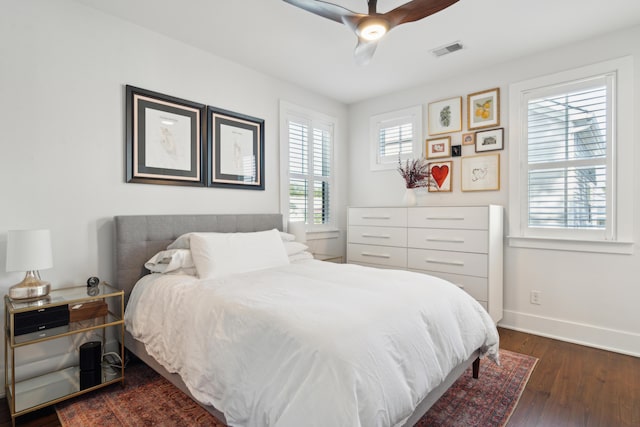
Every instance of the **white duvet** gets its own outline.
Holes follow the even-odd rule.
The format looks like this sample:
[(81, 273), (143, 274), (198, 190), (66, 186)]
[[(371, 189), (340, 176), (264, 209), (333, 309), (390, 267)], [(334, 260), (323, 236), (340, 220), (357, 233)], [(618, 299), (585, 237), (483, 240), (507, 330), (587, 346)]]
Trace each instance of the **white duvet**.
[(196, 399), (222, 410), (231, 426), (363, 426), (367, 427), (402, 425), (430, 390), (438, 386), (449, 372), (479, 348), (495, 359), (498, 351), (498, 334), (490, 317), (476, 301), (454, 285), (431, 276), (403, 271), (374, 269), (360, 266), (310, 261), (214, 280), (201, 280), (188, 276), (154, 274), (141, 279), (132, 292), (125, 315), (126, 327), (167, 370), (179, 373)]

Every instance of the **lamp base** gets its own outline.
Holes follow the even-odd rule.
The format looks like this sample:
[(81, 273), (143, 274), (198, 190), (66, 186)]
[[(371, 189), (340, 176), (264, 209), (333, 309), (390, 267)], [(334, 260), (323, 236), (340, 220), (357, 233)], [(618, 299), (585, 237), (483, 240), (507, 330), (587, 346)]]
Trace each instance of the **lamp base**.
[(9, 298), (16, 300), (36, 300), (44, 297), (48, 295), (50, 291), (50, 283), (41, 280), (38, 273), (34, 271), (28, 271), (23, 281), (9, 288)]

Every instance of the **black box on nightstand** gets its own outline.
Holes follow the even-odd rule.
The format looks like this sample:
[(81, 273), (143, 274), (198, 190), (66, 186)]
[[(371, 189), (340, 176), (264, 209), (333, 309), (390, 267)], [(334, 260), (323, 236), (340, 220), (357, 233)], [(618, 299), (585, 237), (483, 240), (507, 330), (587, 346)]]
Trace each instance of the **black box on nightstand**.
[(102, 382), (102, 368), (101, 364), (102, 354), (102, 346), (100, 341), (93, 341), (82, 344), (79, 348), (80, 383), (80, 390), (96, 386)]
[(14, 314), (14, 335), (21, 335), (67, 325), (69, 324), (69, 310), (67, 304), (20, 313)]

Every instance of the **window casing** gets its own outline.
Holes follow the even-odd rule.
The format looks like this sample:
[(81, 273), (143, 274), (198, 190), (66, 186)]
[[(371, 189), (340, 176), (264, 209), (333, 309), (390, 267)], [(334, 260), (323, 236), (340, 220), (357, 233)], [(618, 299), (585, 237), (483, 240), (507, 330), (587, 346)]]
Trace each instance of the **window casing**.
[(327, 116), (282, 102), (281, 107), (281, 164), (287, 169), (282, 171), (281, 197), (283, 202), (283, 213), (288, 221), (297, 222), (305, 222), (307, 231), (319, 231), (333, 229), (335, 224), (333, 205), (335, 191), (333, 183), (334, 168), (333, 163), (333, 149), (336, 120)]
[(370, 153), (370, 164), (372, 170), (396, 169), (399, 161), (421, 157), (422, 153), (422, 145), (421, 141), (422, 129), (421, 122), (422, 110), (421, 105), (401, 110), (374, 116), (370, 120), (370, 136), (371, 140)]
[(634, 206), (622, 197), (633, 197), (628, 181), (629, 163), (623, 155), (630, 156), (629, 146), (632, 132), (620, 117), (627, 117), (632, 104), (623, 89), (628, 80), (628, 61), (616, 60), (512, 85), (510, 89), (510, 138), (511, 142), (510, 162), (512, 173), (510, 192), (510, 245), (516, 246), (627, 253), (630, 249), (632, 217), (628, 210)]

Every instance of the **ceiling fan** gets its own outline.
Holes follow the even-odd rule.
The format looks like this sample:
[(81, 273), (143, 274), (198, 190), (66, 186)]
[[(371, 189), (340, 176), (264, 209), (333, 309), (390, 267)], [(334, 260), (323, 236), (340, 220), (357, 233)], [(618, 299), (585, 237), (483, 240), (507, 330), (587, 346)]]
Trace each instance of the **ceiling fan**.
[(283, 0), (286, 2), (315, 14), (343, 24), (356, 33), (358, 40), (354, 54), (355, 60), (358, 65), (364, 65), (368, 63), (376, 50), (378, 40), (393, 28), (401, 24), (417, 21), (436, 13), (450, 6), (460, 0), (414, 0), (400, 6), (386, 13), (381, 14), (377, 12), (377, 0), (368, 0), (369, 14), (356, 13), (341, 6), (323, 1), (317, 0)]

